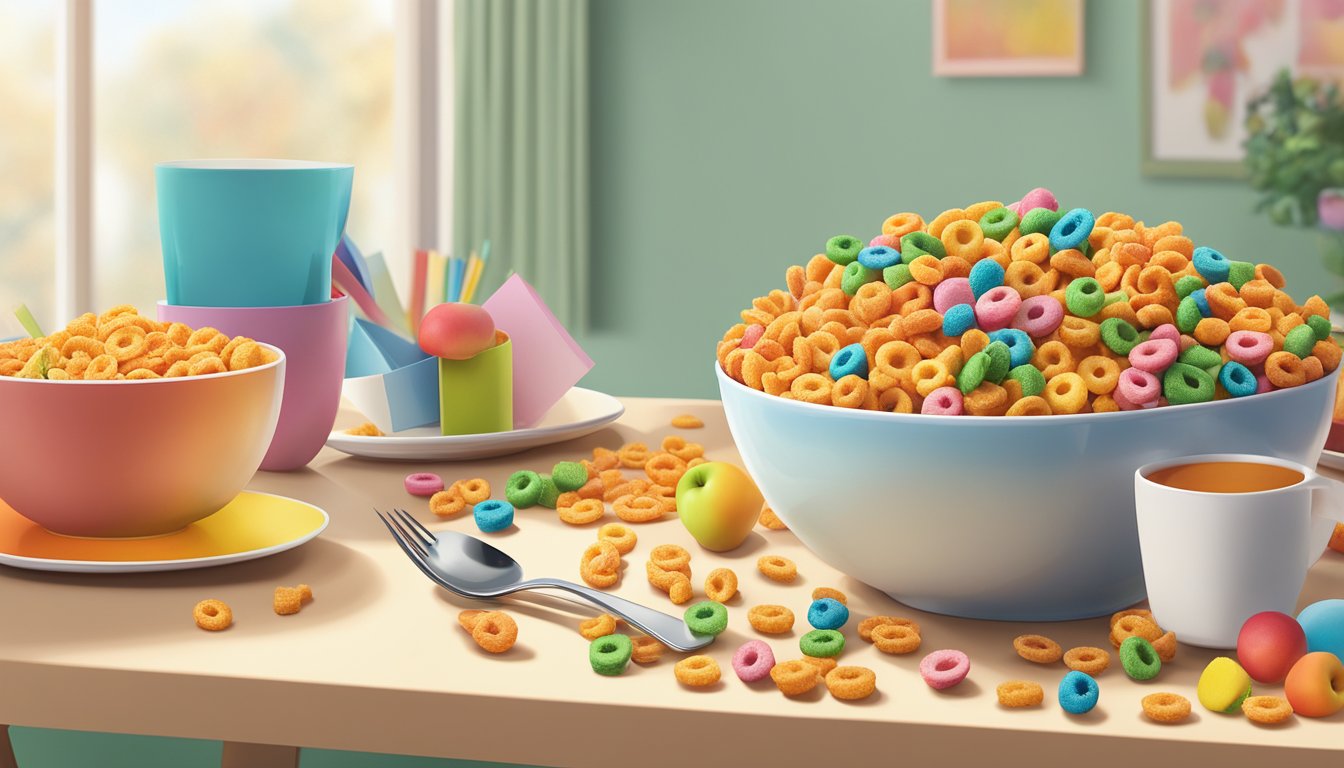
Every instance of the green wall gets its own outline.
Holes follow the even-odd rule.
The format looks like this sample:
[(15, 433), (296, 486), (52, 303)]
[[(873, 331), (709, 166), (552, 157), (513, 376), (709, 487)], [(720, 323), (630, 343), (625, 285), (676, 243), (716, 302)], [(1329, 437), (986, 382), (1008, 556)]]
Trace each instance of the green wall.
[(1241, 181), (1146, 178), (1141, 173), (1140, 3), (1091, 1), (1086, 8), (1086, 75), (1075, 78), (996, 79), (936, 78), (931, 75), (931, 4), (923, 0), (592, 0), (594, 331), (584, 342), (598, 363), (584, 384), (617, 394), (717, 397), (711, 367), (714, 343), (752, 298), (782, 285), (785, 267), (807, 261), (833, 233), (872, 236), (890, 213), (911, 209), (927, 216), (984, 199), (1014, 200), (1032, 186), (1051, 187), (1066, 206), (1125, 211), (1149, 221), (1180, 220), (1197, 243), (1213, 244), (1234, 258), (1279, 264), (1298, 300), (1341, 287), (1320, 266), (1315, 236), (1275, 226), (1251, 211), (1255, 197)]
[[(1309, 233), (1275, 228), (1250, 211), (1254, 198), (1242, 181), (1145, 179), (1140, 173), (1139, 4), (1095, 1), (1087, 5), (1086, 75), (1076, 79), (937, 79), (930, 75), (930, 3), (917, 0), (592, 0), (593, 327), (584, 343), (598, 363), (584, 383), (616, 394), (714, 397), (713, 343), (752, 298), (782, 284), (786, 266), (805, 262), (832, 233), (874, 234), (887, 214), (907, 209), (930, 215), (985, 198), (1012, 200), (1032, 186), (1050, 186), (1066, 205), (1127, 211), (1152, 221), (1181, 219), (1190, 235), (1240, 259), (1273, 261), (1284, 269), (1295, 297), (1341, 288), (1320, 266), (1315, 239)], [(14, 729), (15, 746), (24, 768), (57, 768), (88, 764), (188, 768), (218, 764), (218, 743)], [(304, 755), (303, 767), (444, 768), (477, 764), (314, 751)]]

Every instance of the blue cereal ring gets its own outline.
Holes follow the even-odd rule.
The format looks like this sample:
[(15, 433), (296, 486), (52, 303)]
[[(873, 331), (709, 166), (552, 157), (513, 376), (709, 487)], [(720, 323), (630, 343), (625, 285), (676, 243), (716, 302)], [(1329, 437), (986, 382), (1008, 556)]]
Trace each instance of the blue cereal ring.
[(822, 598), (813, 601), (808, 610), (807, 617), (809, 624), (818, 630), (837, 630), (844, 626), (849, 618), (849, 611), (846, 605), (833, 598)]
[(1029, 363), (1034, 355), (1035, 349), (1030, 337), (1025, 331), (1013, 328), (1007, 328), (988, 333), (991, 342), (1001, 342), (1008, 347), (1010, 354), (1010, 369)]
[(1099, 687), (1095, 679), (1085, 673), (1077, 671), (1071, 671), (1061, 680), (1058, 691), (1058, 699), (1061, 706), (1065, 711), (1074, 714), (1083, 714), (1088, 712), (1096, 706), (1099, 698)]
[(901, 239), (901, 254), (903, 263), (908, 264), (921, 255), (928, 254), (940, 259), (946, 257), (946, 249), (941, 240), (924, 231), (915, 231), (904, 235)]
[(856, 375), (866, 380), (868, 373), (868, 367), (867, 354), (861, 343), (854, 343), (843, 348), (833, 355), (830, 362), (829, 371), (833, 380), (838, 381), (846, 375)]
[(948, 337), (958, 337), (975, 327), (976, 321), (973, 307), (968, 304), (959, 304), (947, 309), (943, 318), (943, 334)]
[(514, 506), (508, 502), (500, 500), (487, 500), (473, 506), (473, 516), (476, 524), (481, 531), (487, 533), (502, 531), (513, 525), (514, 519)]
[(884, 246), (870, 246), (860, 251), (857, 258), (858, 262), (869, 269), (881, 270), (901, 262), (901, 254), (896, 249)]
[(969, 274), (969, 282), (973, 295), (977, 300), (983, 294), (996, 287), (1003, 285), (1005, 274), (1005, 270), (1002, 265), (990, 258), (983, 258), (975, 263), (972, 267)]
[(1212, 313), (1206, 297), (1204, 287), (1194, 291), (1190, 294), (1189, 298), (1193, 299), (1202, 318), (1212, 317)]
[(1193, 249), (1192, 263), (1198, 273), (1210, 284), (1222, 283), (1228, 280), (1230, 269), (1230, 260), (1218, 251), (1206, 246), (1200, 246)]
[(864, 246), (860, 239), (849, 235), (837, 235), (827, 241), (825, 248), (827, 258), (839, 265), (846, 266), (855, 261)]
[(1223, 364), (1218, 376), (1218, 381), (1233, 398), (1242, 397), (1255, 394), (1257, 390), (1257, 381), (1255, 375), (1243, 364), (1233, 360)]
[(879, 278), (881, 273), (866, 267), (857, 260), (844, 267), (841, 280), (841, 287), (844, 293), (849, 296), (854, 296), (862, 286)]
[(1086, 243), (1095, 223), (1095, 219), (1091, 211), (1083, 208), (1075, 208), (1064, 214), (1052, 227), (1049, 234), (1049, 241), (1052, 248), (1057, 251), (1081, 248)]

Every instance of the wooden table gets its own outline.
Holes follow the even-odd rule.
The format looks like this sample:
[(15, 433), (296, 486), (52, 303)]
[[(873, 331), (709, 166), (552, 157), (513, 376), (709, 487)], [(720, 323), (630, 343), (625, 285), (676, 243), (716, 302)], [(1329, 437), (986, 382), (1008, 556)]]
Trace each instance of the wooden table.
[[(720, 556), (699, 550), (676, 519), (637, 528), (640, 541), (615, 592), (677, 614), (682, 611), (646, 582), (642, 566), (652, 545), (671, 542), (691, 549), (697, 582), (713, 567), (731, 566), (740, 578), (742, 595), (730, 602), (730, 629), (710, 650), (726, 677), (709, 691), (681, 688), (672, 676), (675, 653), (615, 678), (596, 677), (587, 666), (587, 643), (575, 630), (587, 610), (549, 597), (507, 604), (520, 626), (520, 643), (501, 658), (481, 653), (456, 623), (457, 611), (474, 606), (430, 584), (395, 546), (371, 510), (401, 506), (432, 522), (426, 503), (403, 492), (402, 478), (415, 469), (439, 472), (448, 480), (482, 475), (498, 490), (515, 468), (548, 469), (556, 460), (587, 456), (592, 448), (642, 440), (654, 445), (673, 432), (703, 443), (710, 458), (736, 461), (719, 403), (627, 398), (628, 413), (616, 427), (570, 444), (468, 464), (414, 465), (363, 461), (326, 450), (305, 472), (258, 475), (251, 488), (302, 498), (327, 508), (333, 521), (324, 536), (297, 550), (249, 563), (178, 573), (98, 576), (0, 570), (0, 724), (223, 740), (225, 765), (292, 766), (302, 746), (562, 766), (629, 763), (711, 766), (819, 764), (862, 757), (948, 764), (1120, 765), (1221, 764), (1339, 765), (1344, 747), (1344, 713), (1322, 720), (1299, 718), (1278, 729), (1257, 728), (1240, 716), (1216, 716), (1198, 707), (1188, 724), (1163, 727), (1144, 720), (1138, 700), (1153, 690), (1176, 690), (1192, 700), (1199, 671), (1215, 653), (1186, 646), (1151, 685), (1132, 682), (1115, 664), (1100, 677), (1102, 703), (1085, 717), (1068, 716), (1053, 702), (1063, 666), (1039, 667), (1016, 658), (1010, 640), (1025, 631), (1047, 634), (1066, 646), (1108, 644), (1106, 619), (1047, 624), (977, 622), (915, 612), (821, 563), (789, 533), (758, 529), (741, 549)], [(799, 700), (786, 699), (767, 681), (746, 686), (732, 675), (729, 660), (737, 645), (755, 635), (746, 622), (746, 607), (764, 602), (790, 605), (799, 617), (793, 635), (766, 638), (780, 658), (795, 658), (810, 591), (820, 585), (845, 590), (857, 618), (879, 613), (912, 616), (923, 626), (924, 652), (951, 647), (966, 650), (974, 665), (967, 681), (945, 692), (934, 692), (918, 678), (919, 654), (887, 657), (858, 639), (851, 620), (844, 662), (876, 669), (879, 693), (859, 703), (838, 702), (821, 688)], [(595, 527), (566, 527), (549, 509), (520, 511), (517, 528), (488, 538), (521, 561), (529, 574), (577, 578), (578, 557)], [(1011, 712), (996, 705), (995, 685), (1013, 678), (1037, 680), (1048, 689), (1045, 707)], [(1312, 569), (1302, 603), (1344, 595), (1344, 556), (1331, 553)], [(235, 609), (236, 626), (218, 635), (198, 630), (190, 618), (192, 605), (206, 597), (222, 598)], [(296, 616), (278, 617), (271, 610), (272, 589), (301, 582), (312, 584), (317, 599)], [(753, 566), (765, 552), (795, 559), (802, 577), (792, 586), (769, 583)], [(682, 411), (696, 413), (707, 422), (703, 430), (673, 430), (668, 420)], [(475, 531), (469, 515), (430, 526)], [(14, 765), (0, 727), (0, 768)], [(360, 420), (346, 410), (339, 426)]]

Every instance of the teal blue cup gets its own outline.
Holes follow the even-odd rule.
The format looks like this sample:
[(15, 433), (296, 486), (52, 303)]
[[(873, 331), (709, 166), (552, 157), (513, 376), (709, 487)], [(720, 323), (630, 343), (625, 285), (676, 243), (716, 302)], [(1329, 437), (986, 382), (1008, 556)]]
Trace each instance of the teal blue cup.
[(156, 164), (155, 177), (167, 299), (170, 305), (232, 307), (290, 306), (328, 302), (331, 294), (331, 261), (346, 224), (353, 179), (353, 165), (289, 160), (243, 159), (168, 162)]

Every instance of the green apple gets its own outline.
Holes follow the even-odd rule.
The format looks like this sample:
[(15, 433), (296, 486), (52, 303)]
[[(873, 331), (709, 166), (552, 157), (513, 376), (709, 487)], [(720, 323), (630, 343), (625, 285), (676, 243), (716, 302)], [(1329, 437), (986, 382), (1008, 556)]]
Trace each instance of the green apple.
[(676, 489), (677, 508), (682, 522), (699, 544), (707, 550), (721, 552), (736, 548), (743, 543), (758, 520), (764, 500), (752, 478), (742, 469), (735, 465), (722, 462), (708, 462), (692, 467), (683, 475)]

